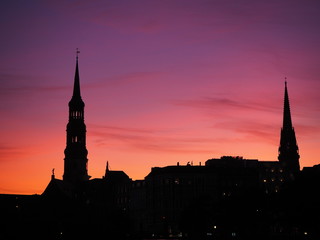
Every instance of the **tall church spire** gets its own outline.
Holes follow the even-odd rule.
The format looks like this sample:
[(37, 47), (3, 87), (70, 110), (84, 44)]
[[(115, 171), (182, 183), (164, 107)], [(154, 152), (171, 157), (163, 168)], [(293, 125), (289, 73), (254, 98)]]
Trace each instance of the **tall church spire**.
[(79, 75), (78, 62), (78, 55), (76, 58), (76, 67), (74, 81), (73, 96), (74, 97), (81, 98), (80, 87)]
[(69, 103), (69, 107), (81, 109), (83, 110), (84, 106), (84, 102), (82, 101), (80, 87), (79, 66), (78, 68), (78, 53), (80, 53), (77, 48), (76, 65), (74, 80), (73, 93), (71, 101)]
[(64, 166), (64, 171), (63, 180), (74, 183), (76, 183), (90, 179), (87, 172), (87, 163), (88, 161), (87, 156), (88, 152), (86, 148), (86, 126), (84, 123), (84, 108), (85, 104), (82, 100), (80, 92), (80, 84), (78, 62), (78, 55), (79, 51), (77, 50), (76, 66), (74, 82), (73, 93), (72, 97), (69, 103), (69, 120), (67, 126), (66, 148), (64, 152), (65, 153)]
[(281, 129), (281, 133), (279, 151), (278, 159), (288, 173), (294, 176), (298, 172), (300, 171), (299, 159), (300, 157), (294, 129), (292, 125), (289, 100), (288, 92), (287, 87), (287, 83), (285, 80), (284, 106), (283, 113), (283, 125)]
[(283, 128), (290, 129), (292, 128), (292, 123), (290, 109), (289, 99), (288, 95), (287, 86), (287, 81), (285, 81), (285, 88), (284, 99), (284, 103), (283, 120)]

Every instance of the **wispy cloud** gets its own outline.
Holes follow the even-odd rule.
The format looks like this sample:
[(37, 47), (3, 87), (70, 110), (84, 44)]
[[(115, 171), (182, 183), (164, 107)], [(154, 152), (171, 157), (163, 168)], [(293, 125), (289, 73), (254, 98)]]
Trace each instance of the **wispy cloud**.
[(110, 146), (116, 144), (140, 150), (149, 151), (173, 153), (207, 153), (212, 152), (205, 148), (207, 144), (216, 141), (216, 140), (210, 138), (200, 137), (192, 137), (185, 135), (181, 135), (181, 129), (150, 129), (125, 127), (93, 125), (89, 125), (92, 130), (89, 133), (90, 136), (96, 137), (95, 143), (100, 146)]
[(133, 83), (139, 82), (152, 81), (161, 77), (165, 76), (165, 73), (161, 72), (142, 71), (140, 72), (130, 72), (122, 74), (114, 75), (106, 78), (104, 82), (107, 84), (115, 85), (119, 85)]
[(252, 142), (258, 142), (272, 144), (274, 145), (278, 143), (280, 129), (279, 129), (275, 126), (272, 124), (263, 123), (259, 122), (244, 120), (234, 119), (236, 120), (230, 121), (220, 122), (216, 124), (213, 125), (213, 128), (223, 129), (237, 133), (239, 133), (243, 136), (241, 140), (241, 141)]
[(26, 149), (22, 147), (21, 148), (19, 147), (8, 146), (7, 144), (0, 144), (0, 161), (11, 161), (12, 159), (16, 159), (20, 157), (24, 157), (29, 154), (33, 154), (31, 152)]
[[(70, 84), (66, 85), (58, 85), (53, 84), (49, 85), (44, 81), (41, 81), (46, 77), (24, 75), (12, 74), (0, 74), (0, 82), (2, 83), (2, 87), (0, 91), (2, 94), (13, 92), (48, 92), (63, 91), (67, 91), (71, 92), (72, 88), (72, 80), (70, 80)], [(86, 83), (82, 83), (82, 88), (89, 89), (93, 89), (100, 88), (104, 86), (117, 85), (123, 85), (139, 83), (145, 83), (146, 80), (150, 82), (166, 75), (162, 72), (156, 72), (148, 71), (142, 72), (135, 71), (137, 72), (131, 72), (115, 75), (109, 76), (97, 82)]]
[(221, 110), (221, 109), (233, 111), (236, 110), (252, 110), (257, 111), (274, 112), (278, 112), (279, 108), (275, 107), (278, 106), (269, 101), (263, 101), (259, 102), (255, 101), (239, 100), (240, 99), (236, 100), (234, 98), (218, 97), (204, 97), (199, 99), (183, 100), (174, 100), (173, 99), (172, 104), (180, 106), (183, 106), (197, 108), (209, 108), (213, 110), (217, 109)]
[(89, 125), (90, 127), (96, 130), (100, 130), (111, 131), (121, 132), (138, 133), (153, 133), (157, 131), (153, 129), (141, 128), (123, 127), (122, 127), (106, 125), (90, 124)]
[(310, 125), (302, 124), (295, 124), (295, 129), (296, 135), (304, 136), (309, 138), (313, 137), (314, 138), (318, 138), (320, 131), (320, 127), (319, 125), (315, 125), (311, 124)]
[(16, 92), (38, 92), (59, 91), (70, 90), (70, 86), (54, 85), (49, 86), (48, 84), (44, 84), (41, 80), (46, 78), (45, 77), (19, 74), (5, 73), (0, 73), (0, 81), (2, 85), (1, 89), (0, 90), (0, 94), (10, 94), (10, 95)]

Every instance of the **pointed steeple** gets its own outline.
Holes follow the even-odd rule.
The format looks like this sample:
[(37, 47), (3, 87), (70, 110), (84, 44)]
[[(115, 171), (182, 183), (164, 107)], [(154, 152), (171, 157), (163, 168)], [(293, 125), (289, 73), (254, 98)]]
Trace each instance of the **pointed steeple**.
[(74, 82), (73, 94), (71, 99), (69, 103), (69, 121), (67, 125), (67, 143), (66, 148), (64, 152), (65, 154), (64, 171), (63, 180), (74, 183), (76, 183), (88, 180), (90, 177), (87, 172), (87, 165), (88, 161), (87, 156), (88, 152), (86, 148), (86, 126), (84, 122), (84, 107), (85, 105), (81, 98), (80, 89), (79, 73), (78, 62), (78, 55), (79, 51), (77, 50), (76, 66)]
[(81, 97), (80, 84), (79, 70), (78, 63), (78, 53), (80, 53), (77, 48), (76, 64), (75, 75), (74, 79), (73, 94), (71, 99), (69, 103), (69, 107), (71, 107), (77, 109), (81, 108), (80, 109), (84, 107), (84, 103)]
[(77, 98), (81, 98), (80, 87), (79, 73), (78, 62), (78, 55), (76, 58), (76, 67), (74, 81), (73, 96), (73, 97)]
[(287, 81), (285, 81), (285, 88), (284, 99), (284, 103), (283, 120), (283, 128), (290, 129), (292, 129), (292, 123), (290, 109), (289, 99), (288, 95), (287, 86)]
[(106, 179), (110, 170), (109, 169), (109, 164), (107, 160), (105, 173), (104, 179), (105, 177)]
[(300, 157), (294, 129), (292, 123), (289, 100), (288, 92), (287, 87), (287, 83), (285, 80), (284, 106), (283, 113), (283, 125), (281, 129), (281, 133), (279, 151), (278, 159), (288, 173), (289, 175), (293, 176), (300, 171), (299, 159)]

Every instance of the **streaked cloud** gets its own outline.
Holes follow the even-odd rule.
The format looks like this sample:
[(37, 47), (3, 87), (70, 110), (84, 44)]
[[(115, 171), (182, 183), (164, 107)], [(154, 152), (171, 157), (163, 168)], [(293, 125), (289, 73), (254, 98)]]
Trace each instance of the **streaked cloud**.
[(269, 102), (264, 100), (260, 100), (253, 99), (250, 101), (243, 99), (238, 99), (230, 97), (203, 97), (203, 98), (187, 100), (175, 100), (171, 102), (175, 105), (197, 108), (208, 108), (213, 110), (213, 111), (222, 109), (227, 111), (244, 110), (254, 111), (273, 112), (279, 112), (279, 107), (272, 102)]
[(5, 162), (3, 161), (9, 162), (13, 160), (14, 159), (21, 159), (27, 156), (27, 155), (31, 155), (35, 153), (29, 149), (27, 149), (23, 146), (21, 147), (11, 146), (7, 144), (0, 144), (0, 162)]
[(184, 153), (211, 152), (204, 146), (200, 146), (216, 141), (218, 141), (213, 138), (189, 136), (182, 133), (183, 129), (151, 129), (109, 126), (104, 126), (90, 125), (91, 131), (88, 136), (98, 138), (94, 141), (100, 146), (109, 147), (116, 143), (118, 145), (138, 149), (144, 151)]

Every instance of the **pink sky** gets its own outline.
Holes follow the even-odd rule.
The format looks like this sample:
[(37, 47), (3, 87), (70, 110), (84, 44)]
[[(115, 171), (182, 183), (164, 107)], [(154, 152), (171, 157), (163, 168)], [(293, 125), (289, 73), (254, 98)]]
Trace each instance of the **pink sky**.
[(281, 1), (230, 0), (226, 1), (183, 0), (51, 1), (5, 1), (0, 2), (0, 28), (1, 32), (0, 77), (1, 84), (0, 105), (0, 129), (2, 137), (0, 141), (0, 193), (41, 193), (50, 180), (51, 170), (55, 168), (56, 178), (62, 178), (66, 128), (68, 117), (68, 102), (71, 98), (75, 64), (75, 49), (80, 48), (79, 64), (82, 97), (85, 103), (85, 122), (87, 126), (87, 146), (89, 153), (89, 174), (94, 178), (101, 177), (104, 173), (107, 160), (113, 170), (124, 170), (132, 179), (143, 179), (150, 171), (151, 167), (180, 164), (205, 162), (209, 158), (232, 155), (263, 160), (276, 160), (281, 126), (285, 77), (287, 77), (292, 116), (301, 156), (300, 163), (302, 167), (320, 164), (320, 104), (320, 45), (320, 1), (299, 0)]

